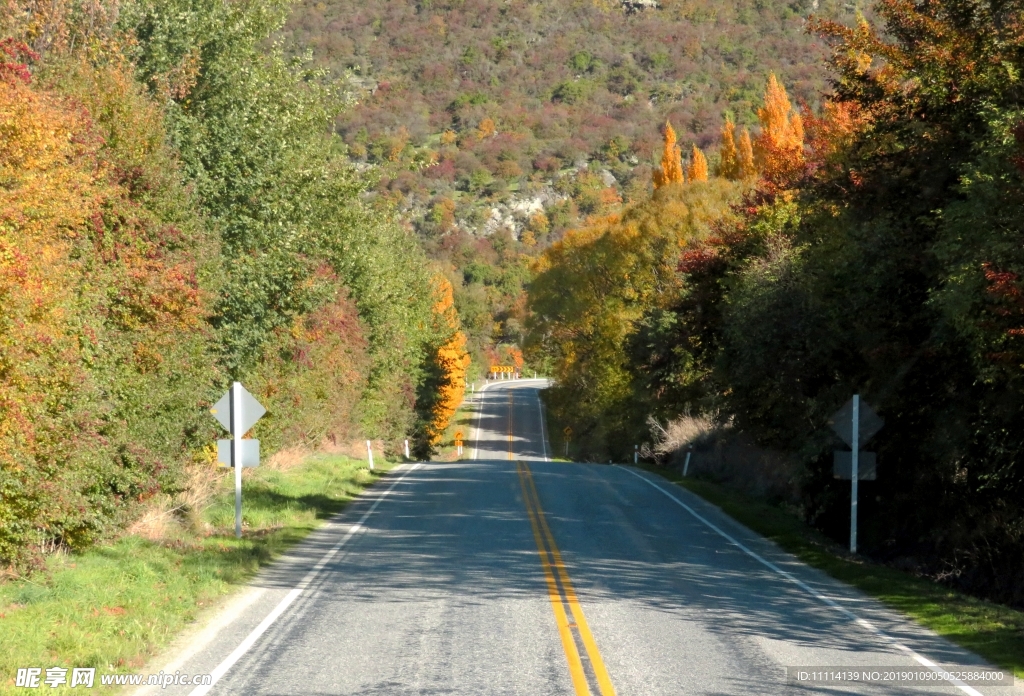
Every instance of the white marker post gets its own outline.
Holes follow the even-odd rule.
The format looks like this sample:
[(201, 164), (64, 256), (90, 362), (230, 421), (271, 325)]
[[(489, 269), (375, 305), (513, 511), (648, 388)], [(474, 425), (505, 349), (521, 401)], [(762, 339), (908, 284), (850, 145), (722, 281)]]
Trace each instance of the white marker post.
[(634, 465), (638, 464), (638, 445), (634, 445)]
[(242, 516), (241, 508), (242, 504), (242, 492), (241, 488), (242, 474), (241, 444), (243, 432), (241, 428), (241, 386), (240, 382), (234, 382), (231, 389), (232, 395), (231, 420), (231, 432), (233, 441), (232, 452), (232, 464), (235, 476), (235, 530), (236, 538), (241, 538)]
[(411, 458), (410, 456), (409, 443), (408, 439), (405, 439), (404, 444), (404, 452), (406, 460)]
[(369, 470), (374, 470), (373, 453), (371, 441), (367, 440), (366, 442), (368, 457)]
[(858, 491), (858, 480), (860, 420), (860, 399), (859, 394), (854, 394), (852, 406), (852, 429), (851, 482), (851, 516), (850, 539), (850, 553), (856, 553), (857, 547)]
[(692, 452), (692, 450), (688, 450), (687, 452), (683, 470), (683, 477), (686, 477), (688, 473), (688, 469)]

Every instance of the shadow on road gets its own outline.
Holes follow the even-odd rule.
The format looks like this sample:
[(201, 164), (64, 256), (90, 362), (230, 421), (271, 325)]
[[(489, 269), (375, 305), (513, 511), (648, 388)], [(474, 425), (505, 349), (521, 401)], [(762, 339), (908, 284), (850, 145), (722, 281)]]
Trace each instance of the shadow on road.
[[(626, 472), (601, 465), (530, 463), (547, 516), (584, 606), (627, 603), (700, 623), (723, 641), (753, 640), (850, 654), (849, 666), (858, 664), (856, 654), (881, 648), (866, 632), (851, 628), (849, 621), (723, 540), (670, 501)], [(312, 589), (317, 602), (417, 603), (442, 598), (451, 605), (485, 604), (497, 597), (544, 596), (545, 590), (538, 557), (511, 461), (434, 464), (408, 475), (367, 522), (357, 542), (321, 573)], [(290, 588), (337, 542), (337, 535), (317, 533), (301, 549), (300, 562), (273, 566), (258, 579), (265, 587)], [(921, 633), (901, 634), (901, 624), (881, 626), (895, 638), (909, 641), (936, 660), (964, 663), (946, 642)], [(847, 598), (854, 610), (858, 595), (852, 593)], [(737, 687), (731, 694), (760, 692)], [(832, 693), (819, 684), (813, 693)], [(907, 664), (893, 653), (893, 664)], [(904, 694), (897, 686), (885, 693)]]

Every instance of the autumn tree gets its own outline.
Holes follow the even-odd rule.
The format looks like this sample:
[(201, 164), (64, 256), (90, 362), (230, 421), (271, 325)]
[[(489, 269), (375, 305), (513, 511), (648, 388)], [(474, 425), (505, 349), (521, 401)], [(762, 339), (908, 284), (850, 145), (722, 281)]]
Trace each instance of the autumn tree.
[(734, 426), (767, 447), (797, 453), (806, 466), (803, 482), (792, 490), (814, 523), (838, 539), (848, 532), (848, 488), (833, 479), (829, 416), (857, 391), (886, 417), (886, 429), (872, 442), (882, 465), (871, 495), (860, 498), (871, 524), (862, 528), (861, 551), (888, 559), (911, 559), (920, 572), (973, 592), (1013, 604), (1024, 602), (1024, 467), (1020, 466), (1024, 432), (1019, 425), (1024, 406), (1024, 227), (1024, 124), (1020, 109), (1020, 72), (1024, 67), (1024, 4), (1018, 1), (964, 5), (953, 0), (923, 3), (883, 0), (874, 7), (885, 25), (819, 23), (830, 45), (835, 89), (818, 114), (796, 115), (779, 81), (769, 79), (754, 152), (763, 177), (736, 224), (720, 227), (718, 236), (683, 252), (680, 264), (685, 290), (665, 313), (649, 312), (639, 337), (637, 373), (658, 375), (651, 388), (687, 397), (688, 375), (703, 373), (715, 407), (728, 413)]
[(516, 372), (521, 372), (525, 362), (523, 352), (518, 346), (510, 344), (498, 345), (496, 350), (497, 360), (497, 364), (504, 365), (509, 365), (515, 368)]
[(695, 145), (692, 145), (691, 160), (687, 170), (687, 178), (690, 182), (703, 181), (707, 181), (709, 172), (706, 158), (702, 151)]
[(657, 189), (652, 197), (629, 206), (619, 214), (592, 219), (586, 227), (572, 231), (546, 249), (536, 264), (537, 276), (529, 287), (527, 357), (532, 362), (550, 362), (557, 385), (552, 391), (551, 407), (556, 417), (587, 437), (586, 450), (595, 456), (612, 452), (625, 457), (622, 445), (643, 431), (650, 396), (643, 390), (636, 390), (626, 351), (627, 340), (646, 311), (661, 304), (679, 288), (676, 270), (680, 248), (711, 236), (714, 222), (730, 215), (731, 205), (736, 202), (739, 186), (719, 177), (702, 186), (673, 186)]
[(743, 180), (752, 179), (758, 175), (758, 170), (755, 161), (751, 137), (748, 129), (744, 128), (740, 136), (738, 147), (738, 155), (737, 178)]
[(435, 330), (438, 340), (429, 370), (430, 376), (426, 383), (423, 402), (420, 406), (426, 420), (424, 430), (426, 447), (433, 447), (440, 442), (464, 396), (467, 370), (471, 360), (466, 350), (466, 337), (462, 330), (459, 316), (455, 307), (453, 286), (445, 276), (438, 274), (434, 280), (434, 302), (432, 310)]
[(721, 143), (719, 153), (720, 156), (717, 175), (727, 179), (734, 180), (741, 178), (739, 174), (739, 155), (735, 141), (735, 124), (730, 120), (726, 120), (721, 130)]
[(804, 130), (801, 116), (794, 111), (784, 87), (772, 72), (769, 77), (764, 96), (764, 104), (758, 111), (758, 118), (762, 129), (753, 146), (753, 158), (757, 168), (768, 182), (780, 182), (785, 178), (793, 176), (804, 162)]
[(482, 140), (494, 136), (497, 131), (495, 122), (489, 116), (481, 120), (477, 128), (477, 137)]
[(677, 143), (677, 136), (670, 122), (666, 121), (664, 130), (663, 151), (660, 168), (653, 172), (654, 187), (658, 188), (675, 183), (682, 183), (684, 179), (680, 149)]
[(735, 124), (730, 120), (726, 120), (721, 131), (720, 160), (718, 168), (718, 175), (730, 180), (739, 180), (750, 179), (756, 176), (757, 172), (754, 160), (753, 148), (748, 129), (744, 129), (741, 133), (737, 145), (735, 131)]

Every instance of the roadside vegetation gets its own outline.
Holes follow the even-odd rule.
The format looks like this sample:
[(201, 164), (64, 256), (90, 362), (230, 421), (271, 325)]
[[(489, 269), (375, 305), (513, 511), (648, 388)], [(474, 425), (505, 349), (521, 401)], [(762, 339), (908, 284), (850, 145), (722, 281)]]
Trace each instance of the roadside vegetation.
[(47, 555), (114, 539), (158, 498), (189, 499), (188, 482), (214, 462), (212, 444), (221, 433), (207, 411), (233, 379), (242, 381), (269, 410), (254, 430), (265, 458), (285, 448), (336, 446), (370, 436), (394, 453), (403, 437), (418, 439), (429, 452), (432, 430), (447, 426), (468, 364), (455, 307), (438, 305), (447, 283), (387, 202), (365, 200), (375, 173), (355, 170), (329, 124), (348, 107), (343, 87), (268, 42), (285, 21), (287, 5), (271, 0), (228, 3), (183, 0), (79, 3), (60, 0), (36, 0), (0, 7), (0, 548), (0, 566), (15, 575), (42, 568)]
[[(371, 473), (364, 462), (339, 455), (313, 455), (288, 467), (247, 469), (244, 476), (243, 539), (234, 538), (234, 479), (225, 468), (203, 482), (212, 495), (199, 512), (185, 510), (143, 518), (134, 531), (109, 544), (101, 544), (83, 552), (49, 555), (44, 572), (0, 584), (0, 670), (5, 676), (0, 685), (0, 693), (15, 693), (14, 676), (19, 667), (96, 667), (97, 674), (142, 672), (151, 658), (224, 597), (245, 585), (259, 570), (343, 508), (362, 490), (385, 474), (393, 465), (379, 456)], [(52, 693), (75, 692), (61, 687)]]
[[(573, 428), (578, 459), (631, 461), (633, 443), (645, 443), (653, 459), (680, 464), (679, 457), (664, 451), (665, 434), (676, 420), (698, 416), (778, 462), (779, 488), (770, 496), (791, 506), (804, 521), (836, 540), (848, 535), (850, 484), (832, 477), (832, 451), (843, 447), (829, 429), (830, 416), (857, 392), (887, 420), (869, 447), (878, 454), (878, 479), (860, 487), (860, 552), (965, 592), (1016, 607), (1024, 606), (1024, 347), (1024, 116), (1020, 76), (1024, 67), (1024, 7), (1020, 2), (972, 4), (968, 14), (953, 0), (923, 4), (881, 0), (874, 16), (847, 26), (819, 19), (809, 25), (828, 45), (831, 88), (818, 105), (795, 105), (780, 80), (770, 74), (749, 136), (739, 122), (721, 121), (717, 156), (677, 147), (672, 129), (664, 129), (664, 156), (654, 178), (656, 190), (612, 215), (591, 219), (542, 252), (529, 290), (527, 358), (549, 361), (556, 384), (549, 401), (555, 420)], [(678, 443), (715, 449), (714, 435)], [(705, 181), (701, 159), (711, 162)]]

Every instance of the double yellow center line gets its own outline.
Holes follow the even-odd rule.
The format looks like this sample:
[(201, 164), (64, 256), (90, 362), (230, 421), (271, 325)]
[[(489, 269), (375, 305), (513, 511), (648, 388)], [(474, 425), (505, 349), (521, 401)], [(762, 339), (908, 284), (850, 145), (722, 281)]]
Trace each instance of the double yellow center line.
[[(615, 691), (583, 612), (542, 509), (530, 468), (523, 462), (516, 462), (516, 468), (520, 479), (526, 508), (546, 580), (548, 592), (562, 644), (568, 661), (570, 674), (577, 696), (592, 696), (587, 672), (584, 668), (577, 644), (577, 636), (585, 649), (591, 668), (591, 672), (600, 696), (615, 696)], [(571, 624), (565, 610), (566, 603), (574, 620)]]

